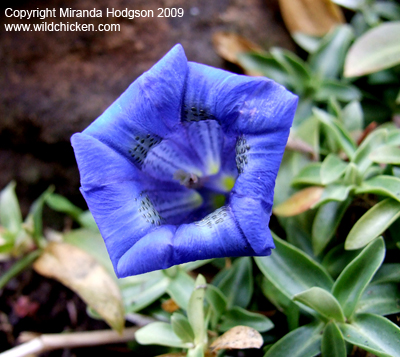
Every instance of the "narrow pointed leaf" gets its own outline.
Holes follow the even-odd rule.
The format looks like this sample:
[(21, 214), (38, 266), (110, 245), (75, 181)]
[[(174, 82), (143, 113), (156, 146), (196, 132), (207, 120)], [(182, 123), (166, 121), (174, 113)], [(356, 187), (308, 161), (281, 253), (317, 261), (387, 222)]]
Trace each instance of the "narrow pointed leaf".
[(400, 35), (400, 21), (394, 22), (386, 22), (368, 31), (355, 41), (355, 42), (351, 47), (346, 57), (345, 68), (345, 77), (351, 77), (360, 76), (382, 70), (393, 66), (400, 63), (400, 45), (399, 41)]
[(15, 190), (16, 183), (11, 181), (0, 193), (0, 224), (4, 227), (9, 231), (13, 233), (17, 233), (21, 228), (22, 220), (22, 216), (19, 205)]
[(194, 334), (192, 329), (187, 318), (183, 315), (179, 313), (176, 312), (172, 314), (171, 318), (171, 322), (172, 328), (175, 333), (182, 341), (183, 342), (193, 343), (194, 341)]
[(323, 316), (328, 320), (332, 319), (341, 322), (345, 322), (345, 317), (343, 313), (342, 309), (340, 305), (334, 296), (329, 292), (323, 289), (317, 287), (313, 287), (294, 296), (293, 300), (298, 301), (313, 309)]
[(390, 197), (400, 202), (400, 179), (396, 177), (392, 176), (384, 175), (379, 175), (381, 176), (376, 176), (368, 180), (363, 182), (361, 186), (355, 192), (355, 194), (370, 193)]
[(278, 238), (274, 234), (274, 240), (276, 247), (274, 254), (268, 257), (256, 257), (255, 260), (262, 273), (267, 277), (270, 282), (289, 298), (291, 298), (295, 295), (313, 287), (317, 286), (329, 291), (333, 284), (332, 279), (320, 265), (299, 249)]
[(136, 332), (135, 337), (138, 343), (145, 345), (158, 345), (174, 347), (181, 348), (188, 348), (193, 347), (193, 344), (183, 342), (175, 333), (171, 325), (167, 323), (163, 322), (155, 322), (143, 327)]
[(339, 326), (346, 341), (359, 347), (380, 357), (400, 357), (400, 328), (385, 318), (371, 314), (359, 314), (355, 316), (354, 321), (350, 324), (340, 324)]
[(364, 292), (356, 308), (356, 313), (371, 313), (379, 315), (386, 315), (395, 314), (400, 312), (400, 291), (398, 285), (394, 283), (384, 283), (382, 284), (370, 284)]
[(79, 216), (83, 213), (82, 209), (81, 209), (74, 205), (66, 198), (58, 194), (52, 193), (46, 197), (46, 204), (50, 206), (50, 208), (59, 212), (65, 213), (69, 215), (74, 219), (79, 221)]
[(271, 329), (275, 326), (270, 319), (263, 315), (256, 313), (248, 311), (240, 307), (236, 306), (224, 313), (223, 321), (220, 326), (220, 331), (227, 331), (235, 326), (240, 325), (251, 327), (260, 332), (264, 332)]
[(335, 181), (342, 176), (346, 169), (347, 164), (336, 155), (334, 154), (329, 154), (322, 163), (320, 172), (322, 185), (326, 185)]
[(331, 321), (326, 326), (323, 333), (322, 340), (321, 348), (322, 356), (327, 357), (346, 357), (347, 353), (344, 339), (342, 334), (335, 322)]
[(195, 338), (195, 344), (203, 343), (205, 336), (205, 330), (206, 328), (204, 320), (204, 304), (205, 290), (207, 286), (205, 278), (199, 274), (196, 280), (194, 290), (190, 298), (187, 311), (188, 319), (193, 331)]
[(383, 164), (392, 164), (399, 165), (400, 163), (400, 148), (395, 146), (387, 145), (378, 148), (372, 152), (369, 156), (369, 157), (371, 161)]
[(263, 357), (312, 357), (318, 355), (321, 350), (321, 337), (320, 333), (324, 324), (312, 323), (301, 327), (287, 334), (273, 345)]
[(342, 202), (338, 201), (332, 201), (322, 205), (318, 210), (318, 211), (313, 222), (312, 231), (312, 238), (313, 250), (315, 255), (319, 255), (323, 251), (330, 241), (334, 236), (343, 216), (350, 204), (352, 200), (348, 199)]
[(345, 245), (345, 249), (358, 249), (363, 247), (384, 232), (400, 215), (400, 202), (397, 201), (390, 198), (387, 198), (374, 206), (370, 209), (358, 220), (349, 233), (346, 239)]
[(218, 285), (218, 287), (227, 298), (227, 308), (237, 305), (246, 308), (250, 301), (253, 291), (253, 285), (252, 262), (250, 257), (242, 257), (237, 259), (236, 259), (229, 270), (229, 272)]
[(351, 317), (362, 294), (376, 272), (382, 263), (385, 255), (385, 247), (383, 239), (379, 238), (372, 242), (345, 268), (336, 281), (333, 287), (332, 292), (341, 305), (345, 315), (348, 319)]

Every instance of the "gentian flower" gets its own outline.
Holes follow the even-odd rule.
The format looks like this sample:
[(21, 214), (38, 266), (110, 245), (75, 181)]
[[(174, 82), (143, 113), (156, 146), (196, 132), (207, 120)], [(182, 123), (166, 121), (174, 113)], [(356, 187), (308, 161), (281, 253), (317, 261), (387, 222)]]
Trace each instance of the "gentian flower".
[(188, 62), (182, 47), (178, 44), (147, 72), (137, 79), (103, 114), (81, 133), (73, 134), (72, 141), (81, 176), (81, 190), (102, 234), (117, 276), (122, 277), (139, 274), (195, 260), (233, 256), (268, 256), (274, 246), (268, 225), (272, 207), (275, 181), (297, 104), (297, 97), (278, 84), (268, 79), (238, 75), (197, 63)]

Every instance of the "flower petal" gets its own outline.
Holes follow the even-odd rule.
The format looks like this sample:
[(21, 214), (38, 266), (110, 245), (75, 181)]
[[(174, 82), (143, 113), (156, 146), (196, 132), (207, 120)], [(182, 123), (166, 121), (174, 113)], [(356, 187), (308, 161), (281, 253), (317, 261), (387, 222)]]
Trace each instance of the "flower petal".
[(95, 121), (84, 132), (96, 138), (126, 157), (130, 157), (133, 149), (149, 136), (158, 142), (170, 132), (174, 126), (179, 124), (184, 84), (187, 72), (187, 61), (182, 47), (178, 45), (171, 50), (155, 65), (141, 76)]
[(223, 207), (209, 215), (201, 221), (189, 224), (185, 224), (178, 226), (165, 225), (146, 235), (122, 256), (118, 264), (118, 276), (121, 277), (132, 275), (140, 274), (157, 269), (165, 269), (173, 265), (203, 259), (232, 256), (250, 256), (256, 254), (235, 221), (234, 216), (230, 207)]

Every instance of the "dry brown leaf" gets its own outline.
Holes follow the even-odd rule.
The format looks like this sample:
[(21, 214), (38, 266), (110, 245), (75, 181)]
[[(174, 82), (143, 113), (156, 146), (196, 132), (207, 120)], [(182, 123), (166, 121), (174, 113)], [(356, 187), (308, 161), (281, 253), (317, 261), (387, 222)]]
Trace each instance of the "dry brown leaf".
[(322, 36), (329, 32), (334, 26), (345, 22), (343, 14), (340, 8), (330, 0), (279, 0), (280, 7), (283, 19), (290, 33), (292, 34), (299, 32), (314, 36)]
[(260, 348), (263, 344), (263, 339), (259, 332), (252, 328), (247, 326), (236, 326), (226, 332), (218, 338), (211, 344), (210, 349), (214, 352), (223, 349), (237, 349)]
[(293, 195), (273, 209), (273, 213), (278, 216), (287, 217), (294, 216), (304, 212), (311, 208), (315, 203), (319, 201), (324, 190), (323, 187), (316, 186), (312, 186), (301, 190)]
[(239, 65), (237, 58), (240, 53), (261, 51), (260, 47), (246, 39), (234, 33), (224, 32), (220, 31), (213, 34), (212, 40), (214, 48), (218, 55), (226, 60), (235, 64)]
[(38, 273), (44, 276), (56, 279), (75, 292), (109, 324), (114, 329), (119, 332), (122, 332), (124, 327), (124, 311), (121, 294), (116, 282), (103, 267), (90, 255), (84, 251), (76, 247), (66, 243), (56, 242), (51, 242), (46, 248), (43, 253), (35, 262), (33, 266)]
[(177, 304), (173, 299), (169, 299), (165, 301), (161, 304), (162, 309), (167, 312), (172, 313), (176, 311), (180, 308)]

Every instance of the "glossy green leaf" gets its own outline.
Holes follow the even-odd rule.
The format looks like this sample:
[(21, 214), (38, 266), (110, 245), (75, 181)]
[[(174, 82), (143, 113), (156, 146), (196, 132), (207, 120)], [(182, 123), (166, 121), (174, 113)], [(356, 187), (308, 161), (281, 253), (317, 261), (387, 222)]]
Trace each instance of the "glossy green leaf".
[(342, 118), (343, 124), (347, 131), (351, 132), (360, 132), (363, 130), (364, 122), (364, 116), (362, 108), (360, 102), (355, 100), (346, 105), (343, 109), (342, 114)]
[(172, 328), (175, 333), (182, 341), (182, 342), (189, 343), (194, 343), (194, 334), (191, 326), (186, 316), (185, 316), (180, 313), (176, 312), (172, 314), (171, 319), (171, 324)]
[(399, 165), (400, 163), (400, 148), (396, 146), (386, 145), (378, 148), (373, 151), (369, 156), (369, 158), (371, 161), (383, 164), (392, 164)]
[(351, 324), (340, 324), (339, 326), (346, 341), (359, 347), (380, 357), (400, 357), (400, 328), (385, 318), (371, 314), (357, 314)]
[(331, 201), (323, 205), (319, 208), (317, 213), (313, 222), (312, 231), (312, 238), (313, 250), (315, 255), (319, 255), (323, 251), (335, 234), (336, 230), (340, 223), (345, 213), (352, 200), (348, 199), (342, 202), (338, 201)]
[(251, 327), (260, 332), (264, 332), (271, 329), (275, 326), (270, 319), (263, 315), (256, 313), (248, 311), (240, 307), (236, 306), (231, 309), (227, 310), (223, 315), (223, 319), (219, 329), (224, 332), (234, 327), (239, 325)]
[(339, 322), (345, 322), (345, 317), (341, 308), (341, 307), (335, 297), (331, 295), (331, 293), (325, 290), (318, 287), (314, 287), (295, 295), (293, 298), (293, 300), (300, 302), (309, 307), (313, 309), (328, 320), (333, 319)]
[(313, 357), (319, 354), (321, 350), (320, 348), (321, 342), (321, 332), (323, 328), (323, 324), (316, 323), (312, 323), (301, 327), (287, 334), (273, 345), (268, 350), (264, 357)]
[(17, 233), (21, 229), (22, 221), (22, 216), (19, 205), (15, 190), (16, 183), (12, 180), (0, 193), (0, 224), (4, 227), (9, 231), (13, 233)]
[(227, 307), (239, 306), (245, 308), (246, 308), (250, 301), (253, 291), (253, 285), (252, 262), (250, 257), (241, 257), (234, 261), (228, 273), (218, 285), (219, 288), (227, 298)]
[(400, 62), (400, 44), (399, 40), (400, 36), (400, 21), (395, 22), (389, 22), (383, 23), (376, 27), (368, 31), (355, 41), (347, 53), (345, 64), (345, 77), (351, 77), (360, 76), (379, 71), (383, 69), (392, 67)]
[(200, 274), (196, 278), (195, 286), (190, 298), (188, 306), (187, 311), (188, 320), (193, 330), (194, 336), (195, 345), (204, 343), (204, 340), (206, 336), (206, 328), (204, 318), (204, 306), (205, 290), (207, 286), (205, 278)]
[(380, 129), (376, 130), (366, 137), (356, 151), (353, 158), (352, 162), (356, 164), (361, 174), (364, 174), (365, 172), (372, 163), (372, 161), (369, 157), (370, 153), (374, 150), (387, 142), (388, 137), (388, 133), (387, 129)]
[(352, 28), (348, 25), (337, 26), (337, 27), (323, 38), (318, 49), (309, 57), (309, 63), (311, 68), (322, 78), (336, 78), (341, 74), (346, 53), (354, 36)]
[(356, 189), (355, 194), (369, 193), (374, 194), (390, 197), (400, 202), (400, 179), (396, 177), (387, 175), (379, 175), (381, 176), (376, 176), (368, 180), (364, 181), (360, 187)]
[(187, 310), (190, 297), (194, 287), (194, 281), (192, 277), (186, 272), (182, 269), (178, 268), (177, 274), (173, 277), (172, 276), (167, 289), (167, 292), (176, 303), (183, 309)]
[(271, 256), (267, 257), (255, 257), (256, 262), (261, 271), (276, 288), (289, 298), (312, 287), (317, 286), (329, 291), (333, 285), (333, 281), (323, 268), (316, 262), (303, 252), (274, 235), (274, 240), (276, 248)]
[(343, 270), (360, 252), (360, 250), (354, 250), (352, 251), (344, 250), (344, 245), (341, 244), (331, 249), (328, 253), (324, 255), (322, 262), (322, 266), (326, 269), (333, 278), (337, 278)]
[(155, 272), (148, 273), (138, 276), (130, 277), (118, 280), (126, 312), (130, 313), (139, 311), (145, 308), (164, 295), (171, 280), (160, 271)]
[(375, 275), (371, 283), (373, 284), (392, 283), (390, 282), (396, 283), (400, 283), (400, 263), (385, 263), (387, 264), (383, 264)]
[(349, 264), (346, 267), (337, 279), (333, 287), (332, 292), (339, 302), (347, 318), (351, 317), (362, 294), (376, 272), (382, 263), (385, 255), (385, 246), (382, 238), (378, 238), (372, 242)]
[(346, 170), (347, 164), (336, 155), (331, 152), (325, 159), (322, 163), (320, 170), (321, 181), (323, 185), (325, 185), (333, 182), (340, 178)]
[(329, 101), (332, 97), (336, 99), (344, 102), (348, 102), (362, 99), (361, 98), (361, 94), (360, 90), (356, 87), (352, 85), (341, 82), (337, 80), (329, 79), (324, 79), (320, 84), (313, 98), (317, 101)]
[(174, 347), (181, 348), (188, 348), (193, 347), (193, 344), (184, 342), (177, 336), (173, 330), (171, 325), (167, 323), (163, 322), (155, 322), (147, 325), (138, 330), (135, 334), (135, 337), (138, 343), (145, 345), (158, 345)]
[(331, 321), (326, 326), (323, 333), (321, 347), (322, 357), (346, 357), (347, 353), (344, 339), (342, 334), (335, 322)]
[(356, 313), (371, 313), (379, 315), (388, 315), (393, 314), (400, 313), (400, 290), (398, 284), (394, 283), (384, 283), (380, 284), (371, 284), (367, 287), (362, 296), (356, 308)]
[(320, 185), (322, 184), (321, 180), (321, 176), (320, 172), (321, 168), (321, 163), (310, 163), (310, 164), (306, 166), (293, 178), (292, 185), (306, 184), (309, 185)]
[(388, 198), (375, 205), (364, 214), (354, 225), (346, 238), (345, 249), (358, 249), (363, 247), (384, 232), (400, 215), (400, 202), (397, 201), (390, 198)]
[(348, 197), (351, 191), (354, 187), (353, 185), (332, 184), (327, 186), (326, 186), (320, 198), (312, 207), (313, 208), (317, 208), (329, 202), (333, 201), (337, 201), (341, 202), (346, 200)]
[(350, 159), (352, 158), (355, 152), (356, 147), (354, 142), (350, 136), (348, 132), (347, 132), (339, 121), (324, 111), (316, 108), (314, 108), (313, 111), (314, 115), (319, 119), (321, 123), (323, 123), (328, 135), (332, 136), (336, 141), (337, 143)]
[(58, 194), (52, 193), (48, 195), (47, 196), (45, 200), (45, 201), (48, 206), (54, 210), (60, 212), (65, 213), (69, 215), (76, 220), (79, 220), (79, 216), (84, 212), (81, 209), (74, 205), (66, 198)]

